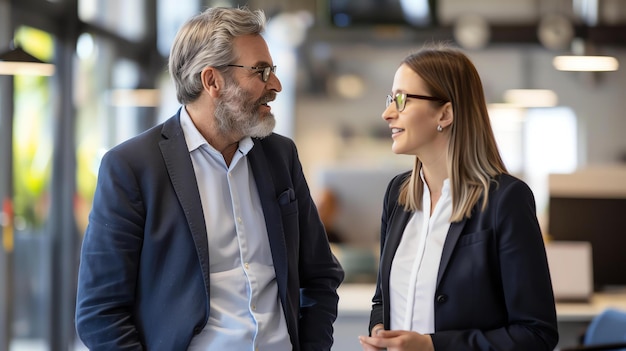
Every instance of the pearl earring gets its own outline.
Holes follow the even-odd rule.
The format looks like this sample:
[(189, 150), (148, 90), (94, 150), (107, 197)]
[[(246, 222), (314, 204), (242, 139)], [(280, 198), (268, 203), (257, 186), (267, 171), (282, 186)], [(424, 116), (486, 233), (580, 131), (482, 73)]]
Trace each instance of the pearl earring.
[(437, 126), (437, 131), (440, 132), (444, 131), (443, 130), (443, 127), (440, 125)]

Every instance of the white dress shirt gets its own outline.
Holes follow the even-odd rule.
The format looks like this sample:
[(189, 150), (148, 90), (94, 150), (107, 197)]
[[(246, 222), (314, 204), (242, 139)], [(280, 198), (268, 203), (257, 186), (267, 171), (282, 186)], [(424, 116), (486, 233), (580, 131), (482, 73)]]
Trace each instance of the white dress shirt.
[(423, 334), (434, 333), (434, 304), (437, 278), (443, 247), (450, 224), (450, 218), (452, 210), (452, 202), (449, 183), (448, 178), (443, 183), (442, 193), (431, 215), (429, 216), (431, 205), (430, 191), (424, 181), (424, 194), (422, 200), (422, 211), (415, 211), (406, 226), (398, 248), (392, 263), (390, 275), (390, 313), (392, 330), (409, 330), (418, 332)]
[(246, 156), (253, 146), (253, 141), (248, 137), (241, 140), (231, 163), (227, 166), (222, 154), (210, 145), (198, 131), (184, 107), (180, 115), (181, 124), (191, 157), (199, 189), (207, 231), (209, 247), (210, 287), (210, 310), (208, 322), (204, 329), (192, 339), (189, 350), (228, 350), (239, 351), (288, 350), (292, 349), (281, 304), (279, 300), (275, 274), (264, 217), (253, 175)]

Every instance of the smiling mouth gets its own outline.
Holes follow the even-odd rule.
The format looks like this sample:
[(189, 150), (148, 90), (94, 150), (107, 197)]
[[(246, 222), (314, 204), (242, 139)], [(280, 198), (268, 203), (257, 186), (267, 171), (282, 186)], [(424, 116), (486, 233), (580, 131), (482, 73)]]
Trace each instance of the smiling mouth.
[(265, 109), (270, 110), (271, 108), (272, 107), (268, 104), (273, 100), (263, 99), (265, 100), (258, 101), (256, 105), (258, 107), (256, 108), (261, 108), (265, 110)]
[(392, 135), (404, 131), (404, 129), (400, 128), (391, 128), (391, 131)]

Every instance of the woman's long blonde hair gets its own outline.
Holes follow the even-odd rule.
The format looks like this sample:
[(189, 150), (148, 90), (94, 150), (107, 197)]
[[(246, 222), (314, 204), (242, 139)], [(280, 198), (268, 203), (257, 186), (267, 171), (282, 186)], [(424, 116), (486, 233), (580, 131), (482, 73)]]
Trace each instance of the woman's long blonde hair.
[[(455, 222), (471, 216), (474, 207), (482, 197), (482, 211), (486, 208), (490, 184), (498, 174), (508, 173), (499, 153), (488, 115), (482, 84), (478, 73), (474, 65), (461, 51), (442, 45), (424, 47), (423, 49), (406, 57), (402, 62), (419, 75), (425, 83), (428, 94), (451, 102), (454, 115), (448, 147), (448, 172), (451, 188), (453, 209), (450, 221)], [(412, 174), (402, 184), (398, 201), (408, 211), (420, 210), (424, 186), (420, 173), (421, 165), (420, 159), (416, 158)], [(446, 102), (430, 102), (442, 104)]]

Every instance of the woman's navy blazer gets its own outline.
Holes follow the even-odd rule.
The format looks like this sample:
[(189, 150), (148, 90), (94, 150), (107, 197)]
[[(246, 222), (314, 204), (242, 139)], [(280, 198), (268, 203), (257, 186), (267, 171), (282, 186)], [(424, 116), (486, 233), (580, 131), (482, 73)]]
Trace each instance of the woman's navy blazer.
[[(555, 304), (544, 244), (536, 216), (534, 197), (529, 187), (522, 181), (512, 176), (503, 174), (493, 180), (490, 188), (487, 209), (481, 210), (482, 198), (472, 212), (471, 218), (452, 223), (447, 234), (438, 271), (436, 290), (433, 300), (435, 312), (435, 332), (431, 335), (436, 351), (489, 351), (493, 350), (524, 351), (553, 351), (558, 340)], [(371, 314), (370, 327), (383, 322), (387, 330), (390, 326), (389, 279), (392, 261), (411, 213), (406, 211), (397, 202), (401, 182), (411, 174), (408, 172), (397, 176), (389, 183), (384, 200), (381, 230), (381, 255), (379, 275)]]

